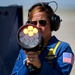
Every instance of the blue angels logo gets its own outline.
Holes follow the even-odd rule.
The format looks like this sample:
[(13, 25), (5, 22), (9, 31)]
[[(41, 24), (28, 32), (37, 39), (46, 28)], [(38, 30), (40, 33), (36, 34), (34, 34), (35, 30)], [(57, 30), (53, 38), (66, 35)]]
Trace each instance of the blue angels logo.
[(44, 58), (48, 58), (46, 59), (50, 60), (57, 57), (55, 55), (56, 50), (55, 52), (53, 48), (51, 48), (48, 53), (48, 55)]
[(47, 56), (45, 58), (49, 59), (50, 60), (57, 57), (56, 56), (55, 53), (56, 55), (56, 51), (61, 42), (59, 40), (54, 48), (50, 48), (50, 49)]
[(50, 49), (47, 56), (44, 58), (46, 58), (48, 63), (50, 64), (52, 68), (54, 68), (54, 64), (53, 64), (56, 58), (55, 53), (54, 54), (53, 49)]
[(56, 51), (58, 47), (61, 42), (57, 42), (56, 46), (54, 48), (50, 48), (47, 56), (45, 57), (50, 65), (51, 65), (53, 69), (54, 65), (53, 63), (55, 62), (57, 56), (56, 55)]

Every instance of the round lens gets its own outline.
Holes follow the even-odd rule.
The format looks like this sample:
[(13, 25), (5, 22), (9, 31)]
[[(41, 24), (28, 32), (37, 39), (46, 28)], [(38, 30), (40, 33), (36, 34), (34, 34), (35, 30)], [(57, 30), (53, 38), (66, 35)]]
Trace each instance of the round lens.
[(40, 20), (39, 22), (42, 26), (46, 26), (47, 22), (44, 20)]
[(32, 21), (31, 23), (35, 25), (37, 25), (37, 21)]

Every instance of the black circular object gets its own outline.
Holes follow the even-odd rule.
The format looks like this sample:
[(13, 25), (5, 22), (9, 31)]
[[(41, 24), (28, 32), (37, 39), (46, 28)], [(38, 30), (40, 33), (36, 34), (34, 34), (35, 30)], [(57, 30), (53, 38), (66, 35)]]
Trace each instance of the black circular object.
[(31, 24), (26, 24), (28, 25), (21, 26), (18, 31), (17, 34), (17, 38), (18, 42), (24, 50), (31, 51), (36, 51), (36, 49), (40, 49), (40, 46), (41, 48), (43, 43), (42, 40), (42, 35), (40, 31), (35, 25)]

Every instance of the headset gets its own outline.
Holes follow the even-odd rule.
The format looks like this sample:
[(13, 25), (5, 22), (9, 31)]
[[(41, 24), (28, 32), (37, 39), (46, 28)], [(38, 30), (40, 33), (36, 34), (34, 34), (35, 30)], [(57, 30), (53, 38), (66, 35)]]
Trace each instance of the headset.
[(33, 5), (28, 11), (28, 18), (30, 13), (36, 6), (41, 6), (45, 9), (44, 10), (48, 9), (49, 11), (49, 8), (53, 10), (50, 5), (48, 4), (53, 3), (57, 4), (56, 5), (56, 7), (55, 11), (53, 11), (54, 13), (50, 19), (50, 23), (51, 31), (57, 31), (58, 30), (60, 26), (60, 22), (63, 21), (59, 18), (61, 17), (56, 14), (55, 13), (58, 7), (58, 4), (54, 1), (50, 1), (52, 2), (40, 2)]

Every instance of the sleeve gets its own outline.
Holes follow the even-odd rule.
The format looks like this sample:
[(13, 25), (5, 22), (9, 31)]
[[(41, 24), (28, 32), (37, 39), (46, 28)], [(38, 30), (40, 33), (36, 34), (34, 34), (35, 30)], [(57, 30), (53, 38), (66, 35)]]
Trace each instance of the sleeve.
[(63, 43), (65, 44), (61, 44), (58, 49), (56, 61), (54, 63), (55, 67), (53, 68), (46, 62), (42, 62), (43, 65), (42, 66), (40, 73), (37, 75), (61, 75), (59, 74), (64, 75), (70, 75), (70, 73), (72, 69), (74, 61), (74, 55), (70, 46), (68, 45), (70, 44)]
[(57, 71), (61, 73), (61, 75), (70, 75), (73, 65), (74, 61), (74, 54), (69, 44), (64, 42), (60, 44), (60, 49), (57, 55), (58, 55), (57, 58), (56, 67)]
[(28, 75), (29, 71), (28, 73), (28, 70), (25, 65), (25, 60), (24, 62), (25, 58), (25, 55), (23, 51), (24, 50), (20, 50), (18, 57), (16, 61), (13, 69), (11, 75)]

